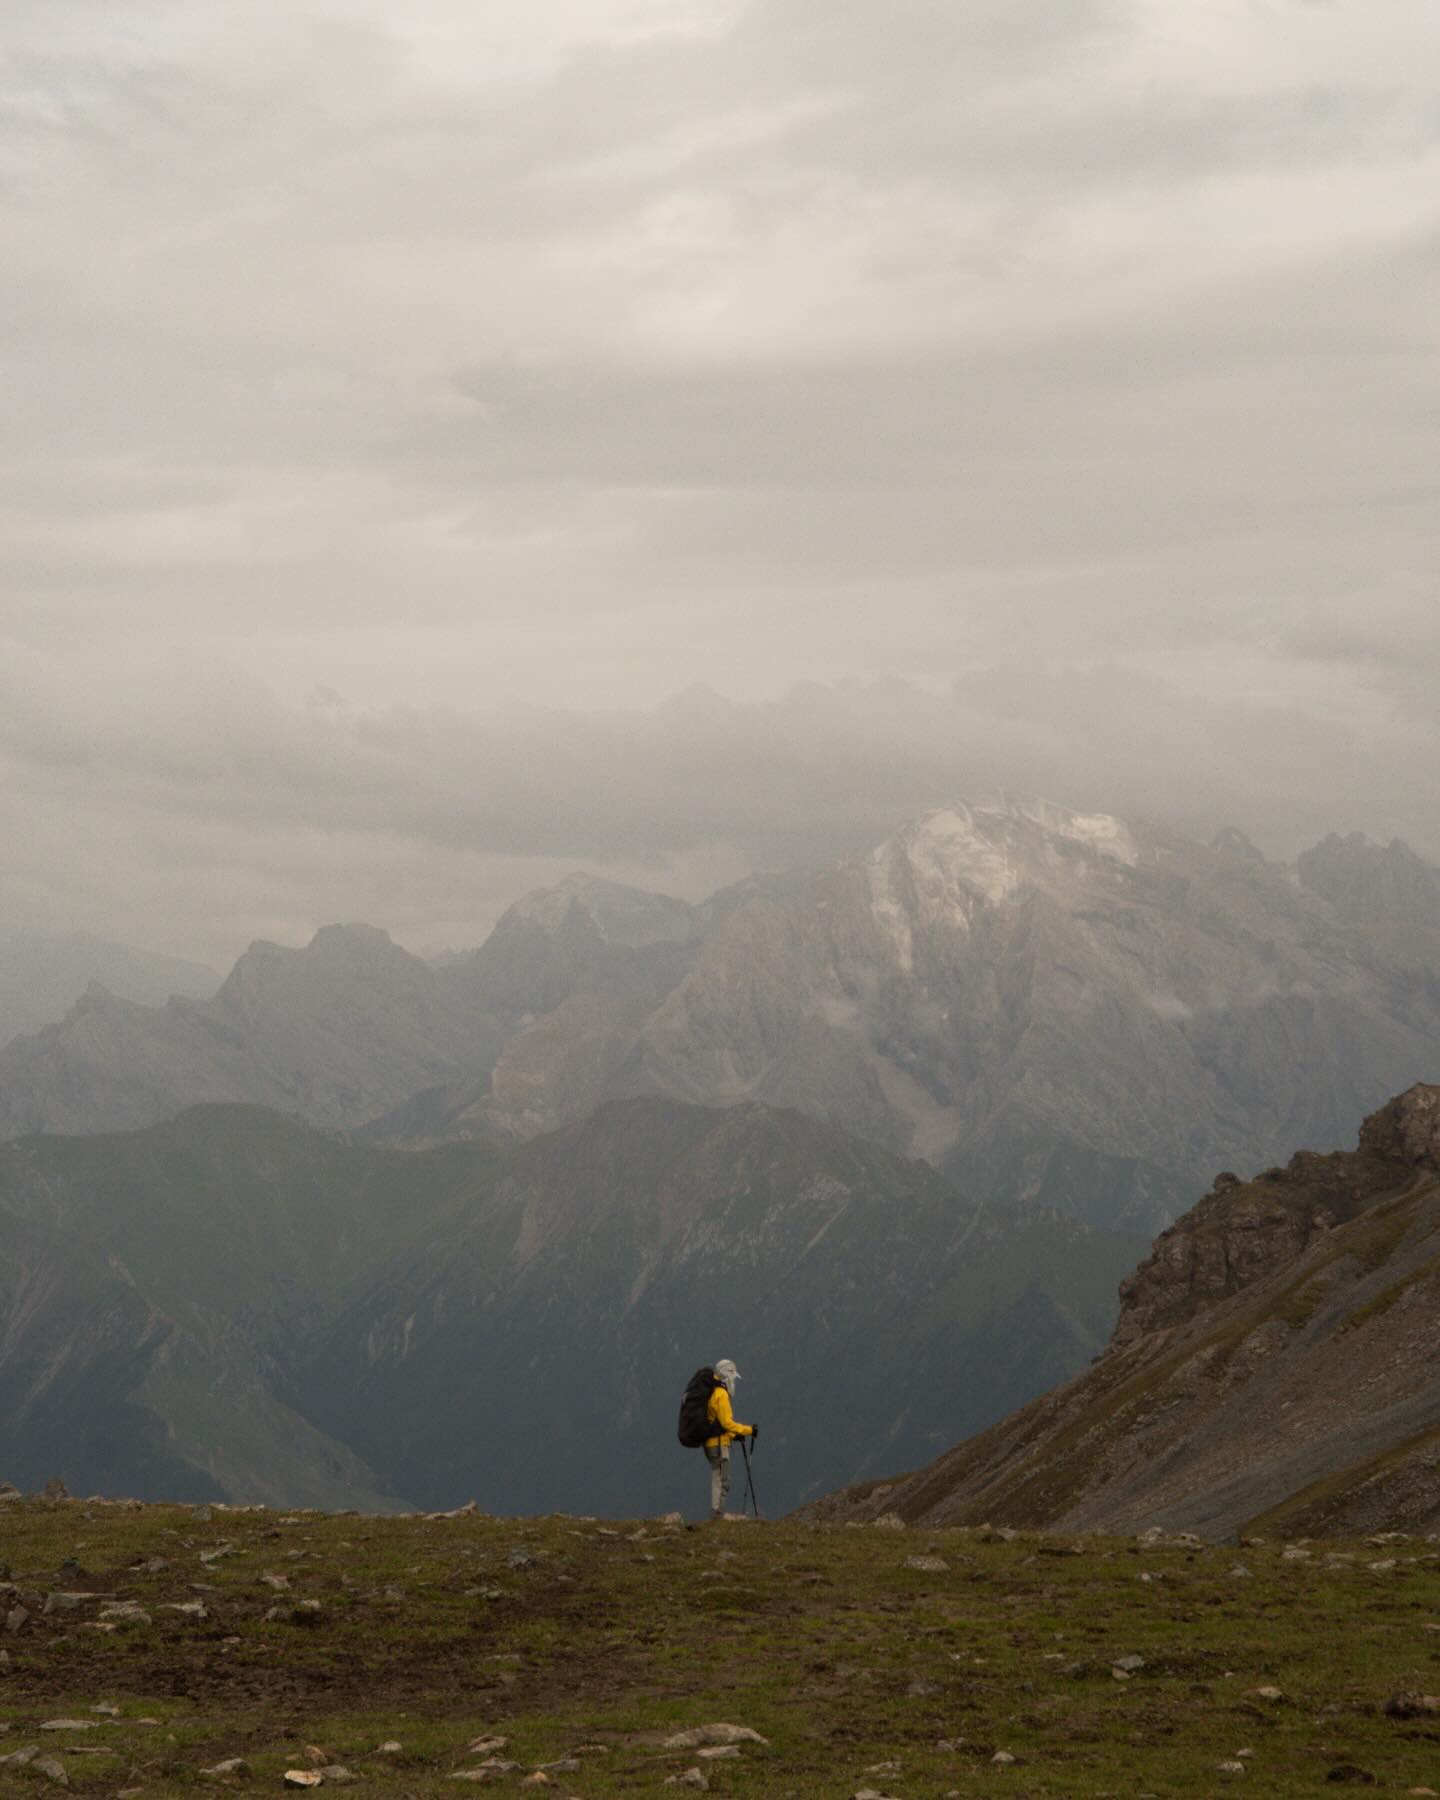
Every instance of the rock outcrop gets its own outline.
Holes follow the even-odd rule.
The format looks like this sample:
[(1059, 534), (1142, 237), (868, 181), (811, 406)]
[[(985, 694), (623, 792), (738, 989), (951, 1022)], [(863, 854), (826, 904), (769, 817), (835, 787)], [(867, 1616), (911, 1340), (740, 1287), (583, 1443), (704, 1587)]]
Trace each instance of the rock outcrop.
[(1149, 1258), (1122, 1284), (1122, 1313), (1109, 1348), (1088, 1373), (958, 1447), (916, 1475), (835, 1496), (813, 1510), (816, 1517), (862, 1519), (895, 1512), (910, 1521), (1125, 1530), (1155, 1525), (1217, 1536), (1247, 1529), (1322, 1532), (1440, 1528), (1440, 1086), (1417, 1085), (1366, 1120), (1356, 1151), (1322, 1156), (1305, 1153), (1247, 1183), (1223, 1175), (1209, 1195), (1158, 1239)]

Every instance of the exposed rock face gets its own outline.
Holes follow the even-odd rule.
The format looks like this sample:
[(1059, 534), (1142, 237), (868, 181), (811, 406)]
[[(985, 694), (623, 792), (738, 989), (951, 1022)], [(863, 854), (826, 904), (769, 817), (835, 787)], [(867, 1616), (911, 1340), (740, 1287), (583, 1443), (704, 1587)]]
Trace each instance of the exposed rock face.
[(212, 1001), (139, 1008), (96, 990), (63, 1024), (0, 1051), (0, 1132), (133, 1128), (203, 1100), (254, 1100), (413, 1147), (458, 1137), (521, 1141), (578, 1123), (604, 1101), (652, 1094), (719, 1109), (752, 1100), (795, 1109), (937, 1166), (961, 1190), (1009, 1209), (1052, 1208), (1095, 1222), (1152, 1230), (1174, 1217), (1219, 1167), (1247, 1174), (1304, 1143), (1347, 1142), (1365, 1113), (1440, 1064), (1440, 877), (1402, 845), (1329, 839), (1290, 868), (1271, 863), (1234, 830), (1205, 847), (1168, 830), (1026, 799), (936, 808), (874, 848), (823, 870), (750, 880), (698, 907), (579, 875), (517, 903), (480, 950), (431, 969), (363, 926), (327, 929), (303, 952), (255, 945)]
[(830, 1517), (869, 1517), (883, 1509), (926, 1524), (993, 1522), (1061, 1528), (1129, 1529), (1153, 1524), (1220, 1535), (1250, 1526), (1311, 1532), (1390, 1528), (1422, 1530), (1440, 1522), (1440, 1086), (1409, 1089), (1366, 1121), (1356, 1152), (1301, 1156), (1249, 1184), (1228, 1178), (1157, 1241), (1149, 1259), (1122, 1285), (1122, 1314), (1109, 1350), (1092, 1371), (882, 1492), (841, 1494), (815, 1512)]
[[(708, 930), (685, 977), (643, 1027), (632, 1084), (711, 1104), (755, 1096), (835, 1119), (897, 1149), (933, 1160), (969, 1190), (1007, 1202), (1034, 1200), (1093, 1216), (1164, 1222), (1217, 1166), (1252, 1170), (1302, 1142), (1348, 1137), (1370, 1107), (1440, 1064), (1440, 985), (1410, 958), (1379, 898), (1373, 932), (1363, 895), (1341, 907), (1231, 834), (1206, 849), (1170, 832), (1030, 801), (1008, 801), (931, 812), (873, 851), (816, 875), (802, 890), (755, 888)], [(1440, 943), (1440, 903), (1410, 897), (1410, 937), (1424, 920)]]
[[(578, 876), (516, 904), (480, 951), (431, 967), (367, 925), (327, 926), (301, 950), (260, 942), (250, 946), (211, 1000), (173, 999), (161, 1006), (135, 1004), (93, 983), (62, 1021), (0, 1050), (0, 1138), (41, 1131), (88, 1133), (141, 1127), (205, 1102), (250, 1102), (295, 1111), (316, 1122), (353, 1127), (384, 1119), (397, 1142), (440, 1136), (531, 1135), (590, 1110), (606, 1093), (614, 1064), (629, 1055), (638, 1025), (685, 971), (694, 911), (680, 901)], [(506, 1054), (491, 1097), (491, 1069)]]
[(1414, 1166), (1418, 1170), (1440, 1171), (1440, 1086), (1417, 1084), (1414, 1088), (1393, 1100), (1365, 1121), (1360, 1136), (1360, 1151), (1385, 1163), (1398, 1162)]
[[(1440, 945), (1440, 889), (1407, 850), (1346, 842), (1343, 881), (1323, 845), (1300, 880), (1231, 830), (1206, 848), (1167, 831), (1031, 801), (1008, 800), (932, 811), (873, 850), (814, 873), (751, 880), (687, 914), (630, 897), (611, 925), (605, 897), (578, 879), (515, 907), (471, 965), (489, 1000), (530, 998), (490, 1076), (394, 1121), (396, 1141), (434, 1141), (451, 1134), (522, 1138), (580, 1120), (603, 1098), (651, 1092), (714, 1107), (758, 1099), (840, 1124), (898, 1152), (928, 1158), (967, 1191), (1007, 1206), (1043, 1205), (1097, 1220), (1163, 1224), (1222, 1166), (1251, 1171), (1305, 1141), (1342, 1141), (1374, 1104), (1440, 1064), (1440, 986), (1417, 946)], [(1383, 872), (1407, 857), (1426, 879), (1397, 881)]]
[(487, 1067), (504, 1036), (504, 1026), (472, 1002), (453, 981), (393, 944), (385, 933), (366, 926), (325, 927), (304, 950), (257, 942), (244, 954), (212, 1000), (172, 999), (162, 1007), (138, 1006), (93, 985), (64, 1021), (0, 1050), (0, 1138), (32, 1131), (92, 1132), (138, 1127), (169, 1116), (184, 1106), (209, 1101), (251, 1101), (295, 1110), (324, 1123), (355, 1124), (437, 1082)]

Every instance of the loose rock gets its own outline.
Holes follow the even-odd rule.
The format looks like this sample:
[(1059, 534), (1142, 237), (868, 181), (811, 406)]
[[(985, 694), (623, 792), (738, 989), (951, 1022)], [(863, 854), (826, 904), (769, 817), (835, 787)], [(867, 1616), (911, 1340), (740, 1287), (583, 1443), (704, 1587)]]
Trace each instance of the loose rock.
[(1408, 1692), (1403, 1692), (1387, 1699), (1382, 1705), (1381, 1710), (1385, 1715), (1395, 1718), (1406, 1719), (1440, 1714), (1440, 1696)]
[(151, 1615), (139, 1603), (131, 1601), (105, 1603), (99, 1610), (99, 1621), (114, 1628), (130, 1626), (137, 1627), (149, 1626), (153, 1623)]
[(103, 1597), (93, 1592), (61, 1591), (54, 1591), (47, 1595), (42, 1610), (47, 1616), (59, 1613), (80, 1610), (86, 1605)]
[(696, 1727), (681, 1731), (664, 1740), (664, 1748), (672, 1750), (696, 1749), (704, 1745), (737, 1745), (743, 1743), (753, 1743), (768, 1746), (768, 1740), (752, 1729), (741, 1725), (720, 1722)]

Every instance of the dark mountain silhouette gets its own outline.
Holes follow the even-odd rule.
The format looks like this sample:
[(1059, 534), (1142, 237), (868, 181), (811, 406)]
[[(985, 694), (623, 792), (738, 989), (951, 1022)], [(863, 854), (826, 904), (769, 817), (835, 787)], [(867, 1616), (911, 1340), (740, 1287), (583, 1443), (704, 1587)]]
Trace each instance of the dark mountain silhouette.
[(673, 1442), (678, 1388), (698, 1364), (730, 1352), (742, 1363), (741, 1413), (763, 1418), (766, 1503), (771, 1509), (935, 1448), (1077, 1369), (1105, 1341), (1118, 1274), (1134, 1260), (1138, 1241), (1041, 1216), (999, 1223), (929, 1169), (795, 1114), (752, 1104), (720, 1111), (646, 1099), (605, 1105), (580, 1125), (520, 1145), (454, 1144), (412, 1154), (363, 1144), (261, 1108), (206, 1106), (131, 1135), (16, 1139), (0, 1147), (0, 1227), (14, 1248), (0, 1279), (0, 1433), (9, 1480), (154, 1495), (214, 1493), (293, 1504), (449, 1506), (473, 1496), (489, 1510), (637, 1512), (695, 1501), (704, 1469)]

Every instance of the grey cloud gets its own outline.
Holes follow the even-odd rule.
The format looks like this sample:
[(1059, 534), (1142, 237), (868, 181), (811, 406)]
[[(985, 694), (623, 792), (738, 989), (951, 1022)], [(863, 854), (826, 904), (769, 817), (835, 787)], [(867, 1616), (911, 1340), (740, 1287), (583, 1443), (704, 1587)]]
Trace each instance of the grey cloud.
[[(247, 871), (218, 920), (199, 908), (176, 932), (187, 947), (233, 952), (215, 937), (262, 928), (302, 936), (322, 893), (432, 945), (467, 925), (476, 936), (523, 887), (582, 863), (699, 897), (706, 884), (749, 868), (811, 861), (876, 841), (907, 815), (943, 800), (1018, 786), (1076, 804), (1165, 817), (1202, 832), (1235, 821), (1278, 852), (1290, 853), (1331, 827), (1401, 832), (1432, 857), (1440, 852), (1428, 787), (1410, 768), (1436, 751), (1436, 725), (1368, 735), (1337, 718), (1228, 691), (1183, 695), (1131, 667), (1058, 658), (991, 665), (940, 696), (900, 683), (798, 687), (780, 701), (739, 706), (703, 689), (646, 712), (579, 715), (519, 708), (481, 718), (446, 712), (363, 712), (321, 695), (308, 708), (283, 708), (262, 692), (215, 693), (171, 709), (155, 695), (148, 729), (136, 731), (123, 705), (108, 718), (6, 707), (0, 749), (9, 765), (12, 840), (38, 846), (7, 874), (63, 915), (67, 883), (81, 897), (99, 878), (88, 846), (62, 853), (49, 820), (81, 816), (152, 885), (161, 870), (177, 895), (222, 889), (231, 864)], [(1163, 732), (1168, 756), (1159, 766), (1145, 751)]]
[[(295, 936), (322, 917), (368, 912), (429, 943), (479, 929), (520, 888), (584, 860), (695, 892), (748, 866), (833, 852), (946, 795), (1009, 785), (1092, 806), (1243, 825), (1278, 849), (1353, 824), (1436, 848), (1426, 775), (1436, 752), (1435, 233), (1437, 15), (1429, 4), (1174, 8), (1162, 0), (908, 0), (886, 9), (798, 0), (499, 4), (310, 0), (282, 10), (164, 0), (15, 0), (0, 23), (0, 379), (0, 749), (10, 781), (1, 922), (146, 920), (210, 957), (257, 929)], [(663, 698), (699, 680), (737, 698)], [(301, 703), (321, 683), (354, 703)]]

